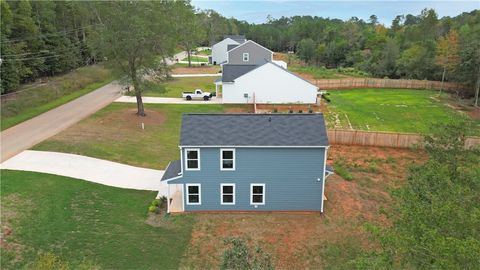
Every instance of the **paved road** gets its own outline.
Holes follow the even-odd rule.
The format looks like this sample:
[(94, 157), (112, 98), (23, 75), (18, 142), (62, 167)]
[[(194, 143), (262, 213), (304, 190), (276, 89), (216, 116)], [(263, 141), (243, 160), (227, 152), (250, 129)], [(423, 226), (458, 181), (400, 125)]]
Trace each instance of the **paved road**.
[[(194, 100), (188, 101), (182, 98), (175, 98), (155, 97), (143, 97), (142, 99), (145, 104), (207, 104), (205, 105), (212, 104), (222, 104), (222, 100), (221, 98), (213, 97), (209, 101), (199, 100)], [(132, 96), (122, 96), (115, 100), (115, 102), (133, 103), (136, 103), (136, 98)]]
[(106, 106), (121, 96), (121, 87), (117, 82), (113, 82), (61, 106), (46, 112), (40, 115), (1, 132), (1, 162), (2, 162), (21, 152), (69, 127), (70, 126)]
[(166, 195), (168, 186), (160, 181), (165, 171), (131, 166), (109, 161), (79, 155), (44, 151), (37, 151), (27, 150), (20, 153), (14, 157), (0, 164), (0, 168), (7, 169), (40, 172), (70, 177), (115, 187), (142, 190), (146, 190), (159, 191), (159, 196)]
[[(1, 139), (1, 153), (0, 162), (4, 161), (63, 130), (101, 109), (117, 99), (121, 94), (121, 87), (116, 81), (104, 86), (90, 93), (80, 97), (72, 101), (10, 128), (0, 133)], [(178, 58), (186, 54), (186, 52), (182, 52), (174, 56)], [(173, 61), (168, 61), (167, 64), (173, 64)]]

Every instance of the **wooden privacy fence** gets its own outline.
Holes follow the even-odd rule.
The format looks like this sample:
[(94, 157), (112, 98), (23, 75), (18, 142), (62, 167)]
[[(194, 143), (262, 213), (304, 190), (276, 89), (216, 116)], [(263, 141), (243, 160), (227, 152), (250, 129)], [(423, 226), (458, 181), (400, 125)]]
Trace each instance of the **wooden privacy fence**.
[[(330, 144), (358, 145), (367, 146), (376, 146), (400, 148), (407, 148), (415, 146), (420, 146), (423, 140), (423, 136), (419, 134), (405, 133), (379, 132), (375, 132), (354, 130), (350, 130), (328, 129), (327, 133)], [(480, 137), (468, 137), (465, 142), (465, 147), (470, 148), (476, 146), (480, 146)]]
[[(442, 87), (442, 83), (439, 81), (417, 80), (393, 79), (365, 78), (350, 78), (346, 79), (320, 79), (314, 81), (317, 86), (321, 89), (355, 88), (398, 88), (417, 89), (421, 89), (440, 90)], [(444, 82), (443, 86), (443, 90), (450, 91), (462, 91), (467, 89), (464, 85), (456, 83)]]

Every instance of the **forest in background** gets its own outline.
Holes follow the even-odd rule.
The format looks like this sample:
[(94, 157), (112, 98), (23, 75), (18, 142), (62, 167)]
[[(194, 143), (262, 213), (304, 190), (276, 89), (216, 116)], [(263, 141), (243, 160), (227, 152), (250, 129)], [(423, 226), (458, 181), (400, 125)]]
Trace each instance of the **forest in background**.
[[(374, 14), (366, 21), (353, 17), (347, 21), (309, 16), (297, 16), (274, 19), (269, 17), (267, 22), (262, 24), (252, 24), (232, 18), (226, 18), (212, 10), (195, 10), (191, 5), (186, 5), (192, 13), (182, 12), (172, 24), (177, 30), (173, 39), (183, 49), (190, 50), (197, 46), (208, 45), (220, 40), (227, 34), (244, 34), (251, 39), (275, 51), (282, 52), (292, 51), (309, 65), (329, 68), (352, 67), (370, 74), (374, 77), (439, 80), (444, 76), (446, 81), (454, 81), (470, 85), (473, 92), (480, 78), (480, 11), (478, 10), (456, 16), (439, 18), (434, 10), (426, 9), (418, 15), (400, 15), (394, 18), (390, 27), (380, 24)], [(82, 66), (91, 64), (104, 59), (100, 51), (96, 50), (95, 35), (102, 24), (95, 2), (67, 2), (5, 1), (1, 0), (1, 93), (13, 92), (20, 84), (36, 80), (41, 77), (61, 74)]]

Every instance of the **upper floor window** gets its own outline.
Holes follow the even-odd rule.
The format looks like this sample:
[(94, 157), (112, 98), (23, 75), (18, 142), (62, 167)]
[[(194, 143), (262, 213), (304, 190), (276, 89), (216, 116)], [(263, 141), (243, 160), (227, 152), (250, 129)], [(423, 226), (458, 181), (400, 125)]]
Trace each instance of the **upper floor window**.
[(249, 60), (249, 53), (243, 53), (243, 57), (242, 57), (244, 62), (248, 62)]
[(221, 170), (235, 170), (235, 149), (221, 149), (220, 152), (220, 162)]
[(198, 149), (187, 149), (185, 150), (186, 158), (186, 170), (200, 170), (200, 150)]
[(200, 205), (201, 203), (201, 185), (199, 184), (186, 184), (187, 194), (186, 199), (187, 197), (187, 204), (192, 205)]

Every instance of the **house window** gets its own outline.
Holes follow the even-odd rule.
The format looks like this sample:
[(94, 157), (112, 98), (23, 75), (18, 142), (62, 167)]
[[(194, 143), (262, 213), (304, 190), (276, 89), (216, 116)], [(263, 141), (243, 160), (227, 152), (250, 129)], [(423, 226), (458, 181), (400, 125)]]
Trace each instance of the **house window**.
[(221, 155), (220, 157), (221, 165), (220, 163), (221, 169), (222, 170), (235, 170), (235, 149), (221, 149), (220, 154)]
[(186, 170), (200, 170), (200, 150), (198, 149), (186, 149)]
[(249, 53), (243, 53), (243, 60), (244, 62), (248, 62), (249, 60)]
[(253, 205), (264, 205), (265, 203), (265, 184), (251, 184), (251, 199), (250, 203)]
[(235, 184), (221, 184), (221, 204), (224, 205), (234, 205), (235, 203)]
[(201, 203), (201, 185), (199, 184), (186, 184), (187, 194), (186, 193), (187, 203), (189, 205), (200, 205)]

